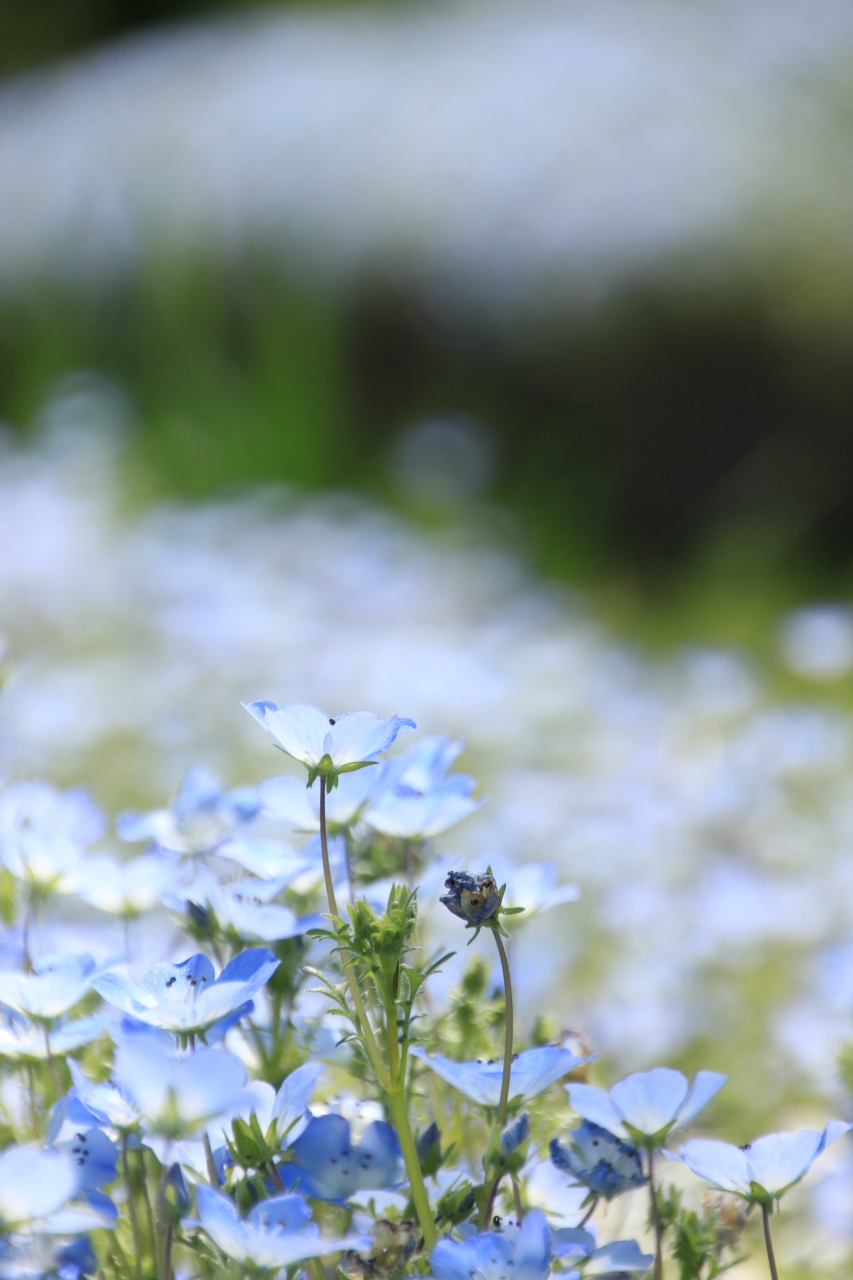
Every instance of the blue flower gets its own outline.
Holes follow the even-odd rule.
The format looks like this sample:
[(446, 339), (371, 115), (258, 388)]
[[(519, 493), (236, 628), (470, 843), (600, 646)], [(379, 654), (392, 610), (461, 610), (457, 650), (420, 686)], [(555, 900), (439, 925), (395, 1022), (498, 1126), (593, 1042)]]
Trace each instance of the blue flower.
[(433, 1250), (430, 1260), (433, 1273), (437, 1280), (470, 1280), (471, 1275), (480, 1280), (544, 1280), (550, 1271), (552, 1254), (551, 1233), (544, 1214), (538, 1210), (533, 1210), (526, 1215), (517, 1233), (512, 1236), (491, 1231), (478, 1234), (465, 1241), (457, 1242), (446, 1237), (440, 1240)]
[[(258, 789), (265, 811), (270, 817), (286, 822), (296, 831), (315, 832), (320, 831), (319, 810), (319, 787), (316, 782), (307, 788), (302, 780), (291, 775), (271, 777), (258, 785)], [(356, 819), (377, 782), (372, 770), (360, 770), (341, 775), (337, 787), (328, 795), (326, 803), (327, 827), (332, 830), (350, 827)]]
[(42, 1220), (51, 1216), (75, 1194), (78, 1182), (74, 1167), (69, 1158), (58, 1151), (30, 1146), (9, 1147), (0, 1154), (0, 1228), (7, 1230), (18, 1228), (35, 1220)]
[(245, 1067), (231, 1054), (217, 1049), (205, 1048), (181, 1057), (169, 1053), (150, 1036), (143, 1035), (122, 1041), (118, 1048), (113, 1074), (116, 1088), (123, 1099), (129, 1099), (154, 1132), (173, 1139), (201, 1132), (211, 1120), (229, 1111), (245, 1082)]
[(392, 745), (402, 728), (417, 728), (413, 720), (395, 715), (386, 720), (372, 713), (360, 711), (344, 713), (336, 717), (330, 717), (315, 707), (303, 704), (290, 704), (280, 707), (268, 700), (243, 704), (288, 755), (305, 765), (309, 772), (309, 786), (320, 775), (325, 776), (330, 788), (336, 785), (338, 775), (374, 762), (375, 758)]
[(288, 882), (289, 876), (270, 880), (246, 879), (224, 887), (208, 868), (202, 868), (191, 884), (184, 889), (164, 896), (164, 904), (183, 913), (193, 906), (210, 908), (221, 929), (231, 929), (242, 939), (272, 942), (305, 934), (308, 930), (325, 926), (324, 918), (320, 914), (300, 919), (285, 905), (270, 901), (281, 892)]
[(77, 955), (69, 953), (58, 953), (34, 962), (32, 974), (6, 970), (0, 971), (0, 1004), (14, 1011), (36, 1019), (49, 1020), (64, 1015), (86, 995), (92, 984), (92, 975), (96, 973), (96, 963), (90, 955)]
[(55, 1148), (69, 1157), (75, 1169), (78, 1193), (98, 1215), (108, 1222), (115, 1221), (117, 1214), (116, 1205), (99, 1189), (114, 1180), (117, 1172), (118, 1148), (100, 1128), (95, 1127), (77, 1131), (61, 1141), (54, 1142)]
[(0, 1021), (0, 1059), (15, 1061), (27, 1059), (44, 1061), (51, 1055), (61, 1056), (96, 1039), (107, 1025), (107, 1018), (101, 1014), (70, 1021), (61, 1020), (51, 1027), (48, 1041), (43, 1024), (32, 1022), (20, 1015), (11, 1014), (4, 1021)]
[(91, 984), (109, 1003), (142, 1022), (179, 1034), (203, 1033), (228, 1016), (240, 1011), (248, 1012), (252, 996), (262, 988), (280, 963), (270, 950), (258, 948), (241, 952), (228, 963), (217, 978), (212, 964), (206, 956), (198, 953), (180, 964), (160, 963), (147, 970), (138, 985), (122, 974), (112, 971), (100, 974)]
[(246, 1219), (240, 1219), (231, 1199), (201, 1184), (196, 1191), (199, 1218), (203, 1228), (218, 1247), (228, 1256), (263, 1269), (281, 1269), (315, 1257), (352, 1248), (363, 1248), (369, 1246), (369, 1238), (354, 1236), (341, 1239), (321, 1239), (317, 1225), (310, 1221), (310, 1209), (299, 1195), (286, 1195), (256, 1203)]
[(55, 891), (63, 887), (64, 876), (75, 867), (87, 846), (101, 837), (104, 825), (100, 812), (82, 790), (74, 790), (63, 793), (44, 783), (27, 782), (10, 786), (0, 794), (0, 860), (15, 877), (44, 891)]
[(520, 1227), (512, 1231), (480, 1233), (460, 1242), (444, 1237), (434, 1248), (430, 1261), (436, 1280), (510, 1280), (545, 1280), (550, 1271), (553, 1257), (570, 1258), (573, 1265), (582, 1268), (568, 1273), (566, 1280), (579, 1276), (620, 1276), (630, 1272), (646, 1272), (653, 1262), (652, 1255), (643, 1255), (635, 1241), (616, 1241), (595, 1250), (593, 1237), (585, 1231), (572, 1229), (552, 1233), (541, 1210), (533, 1210), (526, 1215)]
[[(522, 1052), (515, 1056), (511, 1065), (509, 1099), (530, 1099), (568, 1074), (578, 1066), (592, 1059), (588, 1057), (578, 1058), (570, 1050), (551, 1046), (544, 1046)], [(497, 1106), (500, 1098), (502, 1075), (502, 1060), (484, 1063), (479, 1061), (458, 1063), (438, 1054), (430, 1057), (422, 1046), (416, 1046), (411, 1051), (412, 1055), (419, 1058), (441, 1077), (473, 1101), (489, 1106)]]
[(277, 1138), (286, 1147), (296, 1135), (293, 1131), (305, 1115), (317, 1081), (326, 1069), (323, 1064), (307, 1063), (292, 1072), (284, 1081), (277, 1093), (268, 1082), (257, 1080), (251, 1081), (241, 1093), (229, 1113), (228, 1122), (222, 1126), (223, 1137), (232, 1139), (231, 1122), (236, 1118), (248, 1120), (252, 1114), (256, 1115), (262, 1132), (266, 1134), (274, 1121)]
[(312, 1118), (291, 1147), (295, 1164), (283, 1166), (282, 1172), (288, 1183), (306, 1195), (331, 1201), (344, 1201), (357, 1191), (385, 1189), (397, 1183), (401, 1176), (401, 1151), (395, 1130), (383, 1121), (375, 1121), (367, 1126), (359, 1142), (352, 1141), (349, 1121), (336, 1113)]
[(141, 814), (126, 812), (116, 818), (116, 830), (121, 839), (128, 842), (150, 841), (162, 850), (181, 855), (211, 852), (239, 828), (251, 822), (260, 811), (260, 800), (254, 788), (244, 787), (225, 792), (216, 776), (204, 766), (193, 766), (185, 773), (179, 792), (168, 808)]
[(578, 1114), (628, 1142), (659, 1146), (671, 1130), (687, 1123), (715, 1096), (728, 1077), (717, 1072), (699, 1071), (689, 1089), (687, 1080), (680, 1072), (666, 1068), (656, 1068), (651, 1071), (630, 1075), (615, 1085), (609, 1092), (586, 1084), (567, 1084), (572, 1107)]
[(120, 1130), (130, 1129), (137, 1123), (140, 1113), (138, 1106), (113, 1083), (109, 1082), (95, 1083), (90, 1080), (75, 1061), (70, 1058), (66, 1061), (75, 1085), (67, 1097), (77, 1099), (100, 1124), (112, 1126)]
[(364, 815), (365, 822), (377, 831), (400, 838), (430, 838), (444, 831), (479, 808), (485, 801), (472, 799), (474, 779), (462, 774), (445, 777), (446, 771), (462, 749), (462, 745), (441, 737), (427, 737), (410, 748), (402, 755), (387, 762)]
[(836, 1139), (851, 1129), (851, 1124), (832, 1119), (822, 1132), (811, 1130), (767, 1135), (741, 1149), (721, 1141), (698, 1139), (689, 1140), (676, 1156), (667, 1152), (668, 1158), (683, 1161), (696, 1174), (723, 1190), (737, 1195), (747, 1200), (766, 1203), (779, 1197), (803, 1177), (819, 1155)]
[(586, 1120), (570, 1134), (570, 1145), (564, 1148), (556, 1138), (550, 1142), (551, 1159), (556, 1167), (570, 1174), (577, 1182), (587, 1186), (595, 1196), (602, 1196), (609, 1200), (622, 1193), (647, 1183), (649, 1177), (644, 1173), (641, 1155), (636, 1148), (594, 1123)]
[(165, 887), (176, 878), (174, 862), (155, 854), (148, 854), (122, 863), (105, 855), (88, 858), (78, 865), (68, 877), (68, 891), (103, 912), (120, 917), (133, 918), (156, 906)]

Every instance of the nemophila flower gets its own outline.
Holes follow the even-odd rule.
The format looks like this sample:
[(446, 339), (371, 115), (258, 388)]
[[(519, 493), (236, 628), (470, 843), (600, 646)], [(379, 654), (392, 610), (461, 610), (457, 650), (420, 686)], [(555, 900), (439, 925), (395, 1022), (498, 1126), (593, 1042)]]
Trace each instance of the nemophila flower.
[[(297, 1127), (304, 1118), (318, 1080), (327, 1068), (323, 1064), (307, 1063), (291, 1072), (276, 1092), (268, 1082), (257, 1080), (251, 1081), (241, 1093), (229, 1113), (231, 1123), (236, 1118), (246, 1120), (255, 1114), (262, 1132), (266, 1135), (274, 1122), (276, 1136), (279, 1142), (286, 1146), (297, 1136)], [(224, 1131), (226, 1137), (230, 1137), (230, 1126), (226, 1125)]]
[[(276, 776), (259, 783), (258, 790), (266, 815), (289, 824), (296, 831), (318, 832), (320, 828), (319, 810), (320, 788), (317, 780), (308, 788), (302, 779), (292, 776)], [(372, 768), (340, 775), (337, 786), (328, 794), (326, 802), (326, 815), (327, 827), (332, 830), (347, 828), (355, 821), (369, 796), (378, 784)]]
[(291, 1147), (295, 1164), (284, 1166), (283, 1172), (289, 1185), (306, 1195), (326, 1200), (345, 1201), (355, 1191), (384, 1189), (399, 1181), (402, 1173), (400, 1146), (394, 1129), (386, 1122), (377, 1120), (367, 1126), (358, 1142), (353, 1141), (349, 1123), (342, 1115), (329, 1114), (313, 1117)]
[(290, 704), (280, 707), (269, 701), (259, 701), (244, 705), (287, 754), (305, 765), (308, 771), (310, 787), (318, 776), (325, 777), (329, 788), (336, 786), (339, 775), (375, 762), (375, 758), (392, 745), (402, 728), (417, 728), (413, 720), (395, 715), (386, 720), (372, 713), (360, 711), (344, 713), (336, 717), (330, 717), (315, 707), (304, 704)]
[(467, 927), (479, 926), (495, 917), (501, 905), (501, 897), (497, 883), (491, 873), (474, 875), (464, 872), (449, 871), (445, 882), (446, 894), (441, 896), (440, 901), (456, 916), (466, 921)]
[(729, 1078), (717, 1072), (705, 1071), (698, 1072), (691, 1087), (681, 1072), (666, 1068), (656, 1068), (651, 1071), (633, 1074), (618, 1082), (609, 1092), (586, 1084), (567, 1084), (572, 1107), (579, 1115), (630, 1143), (659, 1146), (672, 1130), (687, 1123), (707, 1105)]
[(194, 766), (186, 771), (177, 795), (168, 808), (141, 814), (126, 812), (116, 818), (116, 829), (120, 839), (133, 843), (147, 840), (163, 850), (180, 855), (210, 852), (240, 828), (251, 822), (260, 811), (260, 800), (254, 788), (243, 787), (225, 791), (216, 775), (204, 766)]
[(556, 1256), (563, 1262), (567, 1258), (580, 1269), (568, 1272), (568, 1277), (589, 1276), (616, 1276), (647, 1271), (653, 1260), (651, 1256), (642, 1254), (635, 1241), (617, 1241), (598, 1249), (594, 1249), (594, 1239), (588, 1232), (573, 1230), (552, 1232), (541, 1210), (532, 1210), (526, 1214), (521, 1225), (513, 1224), (510, 1230), (481, 1232), (460, 1242), (445, 1236), (435, 1247), (429, 1260), (436, 1280), (497, 1280), (545, 1280)]
[(507, 907), (524, 909), (522, 920), (527, 921), (534, 914), (577, 900), (580, 892), (577, 886), (569, 884), (558, 885), (559, 871), (553, 863), (526, 862), (522, 864), (515, 864), (504, 858), (498, 857), (490, 860), (491, 872), (497, 883), (506, 885), (502, 903)]
[(122, 1097), (131, 1101), (153, 1131), (167, 1137), (178, 1138), (200, 1132), (213, 1119), (226, 1113), (245, 1084), (246, 1072), (241, 1062), (231, 1054), (219, 1049), (205, 1048), (183, 1056), (172, 1055), (147, 1035), (122, 1041), (117, 1051), (113, 1075), (116, 1088)]
[(68, 889), (81, 899), (105, 913), (121, 917), (135, 917), (153, 908), (158, 902), (167, 885), (175, 881), (175, 865), (167, 859), (155, 854), (141, 856), (126, 862), (120, 862), (105, 855), (87, 858), (76, 867), (68, 880)]
[(550, 1144), (551, 1159), (556, 1167), (568, 1173), (578, 1182), (588, 1187), (591, 1193), (609, 1200), (622, 1193), (645, 1184), (649, 1180), (643, 1169), (642, 1157), (637, 1149), (627, 1142), (588, 1120), (584, 1120), (570, 1135), (569, 1145), (563, 1146), (556, 1137)]
[(110, 1004), (142, 1022), (179, 1034), (203, 1033), (225, 1018), (240, 1010), (248, 1013), (252, 996), (262, 988), (280, 963), (271, 951), (263, 948), (244, 950), (225, 966), (217, 979), (211, 960), (200, 953), (179, 964), (160, 963), (148, 970), (137, 984), (124, 975), (113, 971), (101, 973), (91, 984)]
[(69, 1058), (67, 1062), (74, 1084), (68, 1096), (79, 1101), (100, 1124), (113, 1126), (121, 1131), (134, 1127), (140, 1116), (139, 1106), (112, 1082), (95, 1083), (86, 1076), (77, 1062)]
[(693, 1139), (687, 1142), (677, 1155), (666, 1152), (670, 1159), (683, 1161), (697, 1175), (721, 1189), (749, 1201), (768, 1203), (778, 1198), (803, 1177), (820, 1154), (835, 1140), (851, 1129), (851, 1124), (832, 1119), (822, 1132), (811, 1130), (767, 1135), (742, 1148), (717, 1140)]
[(61, 792), (44, 783), (28, 782), (10, 786), (0, 794), (0, 860), (15, 877), (43, 891), (55, 891), (64, 888), (64, 877), (80, 860), (86, 847), (101, 837), (104, 827), (102, 815), (82, 790)]
[[(528, 1100), (564, 1077), (577, 1067), (598, 1055), (577, 1058), (570, 1050), (553, 1046), (544, 1046), (521, 1052), (514, 1057), (510, 1073), (509, 1100)], [(439, 1054), (430, 1057), (422, 1046), (416, 1046), (409, 1052), (424, 1062), (443, 1079), (472, 1100), (486, 1106), (497, 1106), (500, 1098), (503, 1064), (501, 1059), (488, 1062), (455, 1062)]]
[(307, 1259), (355, 1248), (362, 1248), (369, 1244), (369, 1238), (354, 1236), (338, 1239), (322, 1239), (316, 1224), (312, 1223), (310, 1210), (300, 1195), (286, 1195), (263, 1201), (255, 1205), (245, 1219), (239, 1217), (232, 1201), (223, 1194), (202, 1185), (197, 1188), (198, 1216), (203, 1229), (224, 1253), (241, 1262), (263, 1269), (279, 1269), (292, 1266)]
[(373, 794), (363, 816), (366, 823), (384, 834), (401, 838), (430, 838), (441, 833), (479, 808), (485, 801), (473, 799), (474, 779), (462, 774), (446, 777), (446, 771), (462, 749), (462, 745), (441, 737), (428, 737), (417, 743), (400, 756), (386, 762)]
[(263, 879), (279, 878), (286, 884), (305, 872), (316, 868), (318, 875), (322, 876), (322, 865), (319, 853), (307, 848), (300, 852), (285, 842), (277, 840), (237, 837), (228, 840), (216, 848), (216, 856), (236, 863), (251, 874)]
[(77, 955), (69, 953), (59, 953), (34, 961), (32, 974), (6, 970), (0, 971), (0, 1004), (14, 1011), (39, 1020), (49, 1020), (63, 1016), (86, 995), (92, 985), (93, 976), (98, 974), (96, 962), (90, 955)]
[(75, 1132), (69, 1137), (55, 1144), (56, 1148), (65, 1154), (71, 1161), (75, 1169), (77, 1184), (77, 1193), (85, 1199), (89, 1205), (106, 1219), (115, 1219), (117, 1212), (111, 1201), (100, 1189), (116, 1179), (119, 1152), (114, 1142), (98, 1127)]
[(233, 930), (240, 938), (250, 940), (273, 941), (302, 935), (310, 929), (323, 927), (325, 922), (320, 914), (300, 919), (286, 905), (271, 902), (289, 882), (285, 877), (272, 880), (246, 879), (224, 887), (208, 868), (203, 868), (190, 885), (178, 892), (164, 895), (163, 903), (182, 914), (193, 909), (210, 910), (221, 930)]
[(51, 1025), (49, 1035), (45, 1036), (45, 1029), (43, 1024), (33, 1022), (21, 1015), (13, 1014), (0, 1022), (0, 1058), (9, 1061), (28, 1060), (45, 1060), (52, 1055), (61, 1056), (91, 1042), (98, 1037), (107, 1025), (107, 1019), (101, 1014), (75, 1020), (62, 1020)]
[(19, 1229), (36, 1221), (47, 1219), (64, 1205), (76, 1192), (78, 1181), (74, 1166), (67, 1156), (55, 1150), (29, 1146), (8, 1147), (0, 1156), (0, 1230)]

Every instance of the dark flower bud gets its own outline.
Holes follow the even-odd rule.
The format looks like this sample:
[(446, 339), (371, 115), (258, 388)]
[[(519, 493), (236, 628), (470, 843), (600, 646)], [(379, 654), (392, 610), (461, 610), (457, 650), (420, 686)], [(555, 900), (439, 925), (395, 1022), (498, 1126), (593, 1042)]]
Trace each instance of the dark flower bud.
[(501, 905), (501, 896), (496, 881), (490, 873), (472, 876), (465, 872), (449, 872), (445, 882), (445, 888), (449, 891), (439, 899), (453, 914), (462, 919), (470, 926), (480, 926), (496, 915)]
[(416, 1249), (421, 1234), (414, 1221), (406, 1219), (398, 1222), (378, 1220), (373, 1224), (371, 1235), (371, 1247), (365, 1251), (348, 1251), (341, 1261), (341, 1270), (353, 1280), (359, 1280), (363, 1277), (378, 1280), (392, 1280), (400, 1275)]

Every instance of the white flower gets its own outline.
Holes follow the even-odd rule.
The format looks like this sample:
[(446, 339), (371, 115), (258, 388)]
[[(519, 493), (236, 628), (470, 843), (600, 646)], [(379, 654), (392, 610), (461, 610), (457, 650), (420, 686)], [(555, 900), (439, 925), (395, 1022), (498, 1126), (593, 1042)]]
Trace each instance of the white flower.
[(105, 855), (88, 858), (76, 867), (68, 878), (68, 891), (105, 913), (121, 917), (136, 917), (155, 906), (167, 885), (175, 880), (175, 864), (153, 853), (125, 862), (119, 862)]
[(54, 1150), (29, 1146), (10, 1147), (0, 1154), (0, 1228), (7, 1230), (30, 1224), (35, 1220), (46, 1219), (67, 1202), (77, 1189), (77, 1176), (72, 1162), (66, 1155)]
[(19, 1015), (13, 1015), (5, 1022), (0, 1022), (0, 1059), (14, 1060), (23, 1059), (45, 1060), (51, 1055), (61, 1056), (96, 1039), (107, 1025), (107, 1019), (101, 1014), (70, 1021), (61, 1021), (52, 1027), (47, 1037), (44, 1025), (32, 1022)]

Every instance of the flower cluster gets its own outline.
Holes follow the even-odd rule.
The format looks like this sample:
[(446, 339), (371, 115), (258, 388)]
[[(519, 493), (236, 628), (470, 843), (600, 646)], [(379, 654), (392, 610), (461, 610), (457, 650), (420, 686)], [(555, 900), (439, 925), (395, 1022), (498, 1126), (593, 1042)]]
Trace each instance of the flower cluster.
[[(608, 1091), (587, 1081), (598, 1055), (571, 1036), (553, 1041), (515, 1005), (508, 939), (534, 912), (576, 899), (547, 863), (515, 869), (495, 859), (482, 870), (451, 870), (429, 841), (478, 808), (473, 779), (449, 772), (461, 745), (433, 737), (380, 761), (411, 719), (360, 712), (329, 716), (313, 707), (254, 702), (247, 709), (303, 772), (228, 791), (205, 769), (191, 768), (170, 807), (118, 816), (117, 835), (143, 852), (123, 858), (105, 848), (105, 823), (86, 796), (30, 782), (0, 792), (0, 856), (9, 929), (0, 977), (0, 1052), (9, 1082), (2, 1096), (7, 1144), (0, 1154), (0, 1277), (30, 1273), (72, 1280), (234, 1276), (236, 1268), (323, 1277), (335, 1264), (349, 1277), (526, 1280), (567, 1277), (664, 1275), (668, 1250), (679, 1260), (681, 1280), (709, 1280), (733, 1261), (747, 1218), (760, 1218), (771, 1271), (775, 1275), (770, 1219), (781, 1198), (849, 1124), (831, 1120), (822, 1131), (770, 1135), (742, 1148), (696, 1136), (676, 1152), (672, 1140), (714, 1100), (727, 1077), (701, 1069), (692, 1080), (665, 1066), (627, 1076)], [(491, 935), (500, 978), (491, 977), (480, 953), (465, 966), (450, 952), (433, 950), (420, 899), (439, 878), (446, 892), (433, 894), (470, 931)], [(700, 1217), (662, 1184), (667, 1167), (684, 1166), (731, 1199)], [(641, 1197), (649, 1206), (650, 1239), (613, 1239), (600, 1206), (620, 1197)], [(68, 933), (85, 910), (119, 931), (88, 929), (91, 951), (68, 950)], [(686, 1263), (683, 1239), (692, 1229), (695, 1249)]]

